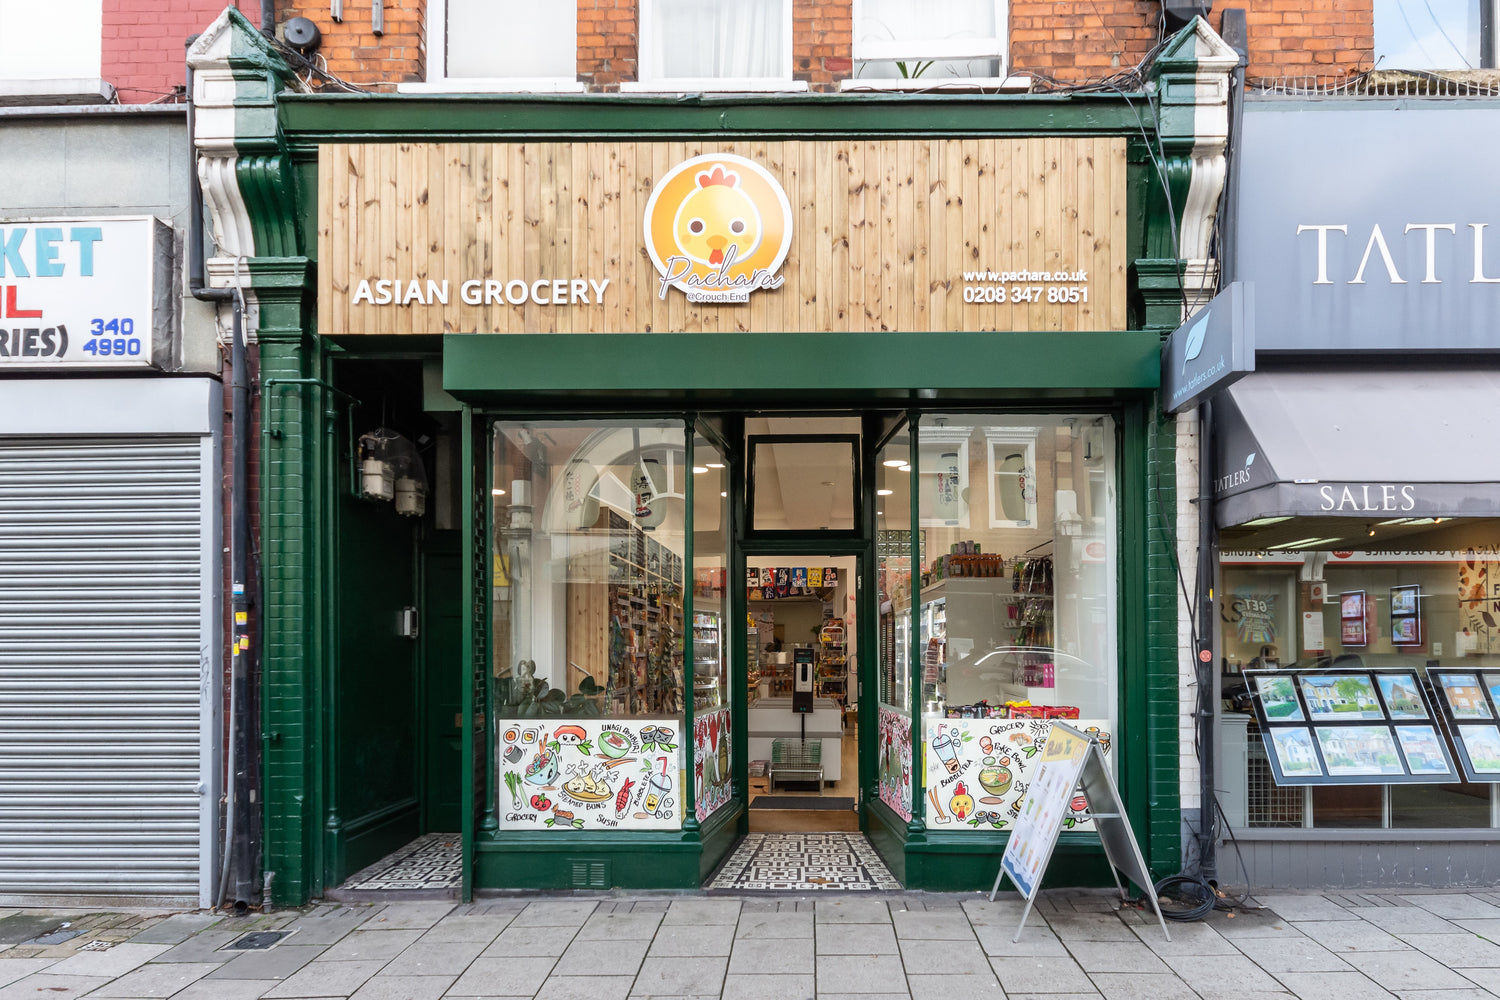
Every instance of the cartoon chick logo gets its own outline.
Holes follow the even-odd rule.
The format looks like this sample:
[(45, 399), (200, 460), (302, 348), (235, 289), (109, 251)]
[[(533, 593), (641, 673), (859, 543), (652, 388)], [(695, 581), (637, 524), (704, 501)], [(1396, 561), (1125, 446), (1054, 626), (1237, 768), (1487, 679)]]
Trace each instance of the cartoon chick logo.
[(711, 303), (746, 303), (754, 290), (779, 288), (785, 280), (778, 273), (791, 243), (791, 208), (783, 188), (767, 170), (754, 161), (732, 154), (708, 154), (688, 159), (666, 173), (653, 188), (645, 210), (646, 249), (660, 276), (659, 296), (665, 298), (670, 286), (684, 291), (689, 301)]

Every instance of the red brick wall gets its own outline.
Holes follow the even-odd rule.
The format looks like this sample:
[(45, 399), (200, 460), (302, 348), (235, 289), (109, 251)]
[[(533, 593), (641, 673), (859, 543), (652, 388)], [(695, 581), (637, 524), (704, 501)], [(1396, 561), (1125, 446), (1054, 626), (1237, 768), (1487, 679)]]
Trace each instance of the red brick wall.
[(1249, 43), (1249, 64), (1245, 74), (1250, 80), (1295, 76), (1340, 76), (1371, 69), (1373, 61), (1373, 0), (1220, 0), (1209, 19), (1217, 31), (1222, 23), (1222, 11), (1227, 8), (1245, 9)]
[(1160, 5), (1156, 0), (1092, 0), (1088, 2), (1057, 2), (1053, 0), (1012, 0), (1010, 7), (1011, 74), (1030, 74), (1070, 84), (1101, 79), (1119, 70), (1134, 67), (1157, 42)]
[[(149, 103), (174, 94), (174, 89), (183, 87), (185, 76), (185, 44), (188, 36), (202, 32), (229, 4), (227, 0), (102, 0), (102, 78), (116, 88), (120, 103)], [(256, 0), (237, 0), (237, 6), (258, 27), (260, 5)]]
[(795, 79), (807, 82), (813, 91), (832, 91), (838, 89), (838, 82), (852, 75), (852, 0), (793, 0), (793, 74)]
[(636, 0), (577, 0), (577, 78), (596, 91), (617, 91), (621, 82), (635, 81), (638, 74), (638, 28)]
[(425, 4), (422, 0), (384, 0), (384, 34), (377, 35), (372, 32), (372, 5), (370, 0), (344, 0), (342, 23), (332, 21), (327, 0), (277, 0), (277, 26), (296, 16), (306, 17), (317, 25), (323, 37), (318, 53), (326, 63), (327, 71), (336, 77), (369, 90), (393, 91), (398, 83), (425, 80), (424, 22)]

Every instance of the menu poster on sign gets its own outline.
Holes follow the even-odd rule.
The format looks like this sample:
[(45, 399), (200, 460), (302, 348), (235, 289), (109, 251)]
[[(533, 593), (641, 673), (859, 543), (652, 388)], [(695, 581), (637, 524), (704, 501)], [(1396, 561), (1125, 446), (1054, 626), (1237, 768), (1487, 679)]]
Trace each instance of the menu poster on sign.
[(1070, 805), (1090, 744), (1088, 739), (1070, 727), (1055, 723), (1043, 747), (1039, 765), (1020, 805), (1019, 814), (1001, 860), (1002, 870), (1028, 900), (1035, 895), (1064, 819), (1070, 813)]

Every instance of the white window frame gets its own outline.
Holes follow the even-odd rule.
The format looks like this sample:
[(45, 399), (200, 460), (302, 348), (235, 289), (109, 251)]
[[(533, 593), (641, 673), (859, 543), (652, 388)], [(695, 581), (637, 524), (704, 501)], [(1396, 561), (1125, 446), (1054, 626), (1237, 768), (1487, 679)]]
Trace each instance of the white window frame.
[(669, 77), (655, 78), (647, 76), (646, 67), (654, 65), (657, 42), (645, 26), (653, 22), (654, 0), (638, 0), (637, 38), (638, 42), (637, 81), (620, 83), (620, 92), (625, 93), (765, 92), (799, 92), (808, 90), (808, 83), (793, 79), (793, 0), (783, 0), (782, 47), (786, 55), (783, 75), (763, 77)]
[(948, 77), (887, 80), (866, 80), (855, 77), (841, 82), (841, 89), (908, 90), (993, 88), (1022, 89), (1029, 87), (1029, 78), (1010, 78), (1008, 0), (993, 0), (996, 34), (993, 38), (948, 38), (885, 40), (862, 39), (860, 29), (867, 0), (853, 0), (852, 19), (853, 32), (852, 53), (855, 62), (914, 62), (937, 60), (998, 59), (1000, 66), (1000, 76), (960, 78)]
[[(447, 77), (446, 43), (447, 39), (447, 6), (456, 0), (428, 0), (425, 18), (426, 78), (425, 82), (405, 82), (397, 84), (398, 93), (581, 93), (587, 88), (575, 77), (482, 77), (451, 79)], [(571, 2), (571, 0), (543, 0), (543, 2)]]
[[(1003, 528), (1036, 529), (1040, 527), (1038, 520), (1038, 504), (1035, 489), (1036, 471), (1036, 443), (1040, 427), (986, 427), (989, 510), (989, 525), (990, 529)], [(1026, 520), (1013, 520), (1006, 517), (1000, 502), (998, 483), (1002, 475), (1013, 475), (999, 468), (1004, 460), (1000, 452), (1020, 449), (1023, 455), (1023, 470), (1032, 477), (1033, 493), (1029, 501), (1024, 497)]]
[[(110, 101), (115, 98), (114, 88), (103, 79), (102, 25), (103, 19), (102, 0), (67, 5), (57, 10), (50, 4), (22, 3), (8, 0), (0, 11), (0, 34), (20, 40), (20, 48), (31, 52), (46, 51), (53, 54), (16, 75), (16, 67), (8, 58), (0, 59), (0, 103), (43, 104)], [(40, 33), (58, 26), (60, 16), (63, 29), (38, 48), (36, 38)], [(12, 18), (21, 23), (6, 26)]]

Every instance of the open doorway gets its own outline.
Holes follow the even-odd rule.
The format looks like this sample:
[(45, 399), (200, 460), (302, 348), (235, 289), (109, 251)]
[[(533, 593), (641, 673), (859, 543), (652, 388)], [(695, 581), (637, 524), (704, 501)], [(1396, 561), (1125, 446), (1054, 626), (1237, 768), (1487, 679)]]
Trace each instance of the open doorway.
[(749, 831), (762, 833), (858, 831), (859, 827), (859, 715), (856, 697), (859, 648), (856, 636), (858, 556), (794, 555), (747, 555), (747, 748), (751, 763)]

